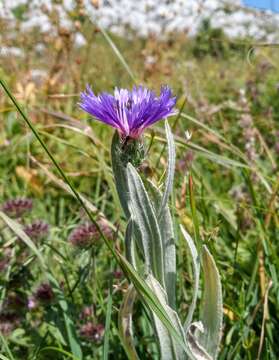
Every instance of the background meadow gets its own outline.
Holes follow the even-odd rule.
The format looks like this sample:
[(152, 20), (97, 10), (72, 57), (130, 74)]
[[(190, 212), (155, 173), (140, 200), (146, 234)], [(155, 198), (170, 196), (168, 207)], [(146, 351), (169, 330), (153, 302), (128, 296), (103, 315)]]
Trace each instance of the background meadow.
[[(134, 29), (127, 30), (127, 36), (118, 35), (93, 23), (81, 1), (76, 1), (71, 10), (64, 9), (70, 26), (63, 25), (58, 8), (40, 7), (52, 28), (48, 32), (36, 25), (24, 27), (31, 5), (14, 6), (11, 18), (1, 17), (0, 75), (24, 110), (51, 153), (76, 189), (87, 199), (87, 204), (115, 249), (123, 253), (124, 219), (117, 195), (111, 167), (110, 152), (113, 130), (90, 118), (78, 108), (79, 95), (89, 83), (95, 91), (113, 91), (115, 86), (131, 88), (135, 84), (143, 84), (159, 92), (161, 84), (169, 84), (177, 96), (178, 115), (168, 119), (175, 136), (177, 154), (174, 192), (171, 198), (171, 211), (176, 224), (178, 267), (177, 287), (181, 315), (186, 313), (192, 297), (192, 275), (187, 248), (178, 228), (178, 219), (192, 235), (194, 231), (188, 192), (189, 173), (193, 177), (200, 236), (213, 254), (222, 278), (224, 305), (224, 327), (219, 359), (278, 359), (279, 307), (278, 269), (279, 265), (278, 175), (279, 159), (279, 74), (277, 45), (267, 46), (265, 41), (248, 36), (229, 37), (223, 30), (204, 19), (192, 37), (181, 31), (173, 31), (161, 37), (150, 34), (144, 37), (136, 36)], [(81, 348), (84, 359), (127, 359), (118, 336), (117, 316), (128, 282), (121, 270), (45, 152), (2, 89), (0, 95), (0, 243), (0, 359), (72, 359), (76, 348)], [(166, 143), (163, 124), (158, 123), (144, 134), (148, 156), (140, 168), (141, 174), (159, 184), (163, 183), (166, 167)], [(160, 359), (145, 307), (137, 302), (134, 315), (137, 350), (141, 359)], [(21, 225), (38, 249), (39, 256), (19, 238), (17, 225), (8, 223), (5, 214)], [(47, 271), (42, 271), (41, 260), (47, 265)], [(83, 42), (77, 42), (77, 34), (82, 34)], [(186, 130), (193, 135), (188, 142)], [(277, 33), (275, 28), (267, 34)]]

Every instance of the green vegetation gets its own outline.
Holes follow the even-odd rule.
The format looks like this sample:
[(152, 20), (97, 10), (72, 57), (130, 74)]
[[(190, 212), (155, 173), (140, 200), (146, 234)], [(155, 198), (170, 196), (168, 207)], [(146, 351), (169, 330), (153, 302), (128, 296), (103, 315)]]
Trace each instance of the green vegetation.
[[(161, 84), (168, 83), (177, 95), (178, 116), (168, 119), (175, 135), (177, 157), (176, 162), (175, 187), (170, 206), (176, 224), (179, 301), (183, 306), (178, 312), (185, 315), (191, 302), (193, 278), (186, 245), (178, 227), (178, 217), (193, 238), (197, 232), (192, 220), (189, 196), (189, 174), (192, 174), (200, 237), (213, 254), (222, 279), (224, 306), (224, 328), (219, 359), (278, 359), (279, 307), (279, 245), (278, 191), (279, 187), (279, 84), (278, 47), (258, 47), (249, 52), (251, 40), (230, 41), (220, 32), (202, 28), (196, 39), (190, 40), (183, 35), (172, 35), (167, 40), (107, 37), (86, 19), (73, 18), (76, 27), (86, 38), (87, 44), (79, 48), (74, 47), (75, 30), (69, 31), (57, 26), (57, 36), (33, 30), (19, 33), (11, 24), (3, 24), (2, 44), (21, 48), (22, 56), (1, 56), (0, 74), (72, 184), (87, 200), (87, 205), (114, 249), (123, 253), (124, 217), (118, 199), (111, 168), (110, 149), (113, 130), (91, 119), (77, 107), (80, 93), (89, 82), (95, 91), (112, 91), (115, 86), (130, 87), (136, 82), (159, 90)], [(118, 311), (129, 284), (109, 250), (94, 228), (88, 224), (88, 218), (41, 146), (1, 88), (0, 107), (0, 200), (2, 209), (15, 223), (1, 215), (0, 286), (0, 342), (2, 359), (68, 359), (80, 357), (81, 350), (85, 359), (127, 359), (118, 336)], [(164, 179), (167, 158), (163, 121), (144, 133), (148, 158), (140, 168), (141, 174), (160, 185)], [(136, 302), (134, 317), (137, 350), (141, 359), (159, 359), (146, 308)], [(16, 215), (11, 209), (28, 208), (28, 204), (5, 203), (14, 198), (29, 198), (33, 200), (33, 209)], [(27, 229), (39, 253), (35, 252), (30, 243), (22, 241), (18, 223)], [(189, 142), (184, 135), (187, 130), (193, 134)], [(117, 48), (123, 59), (115, 52), (113, 45)], [(217, 40), (218, 46), (209, 45)]]

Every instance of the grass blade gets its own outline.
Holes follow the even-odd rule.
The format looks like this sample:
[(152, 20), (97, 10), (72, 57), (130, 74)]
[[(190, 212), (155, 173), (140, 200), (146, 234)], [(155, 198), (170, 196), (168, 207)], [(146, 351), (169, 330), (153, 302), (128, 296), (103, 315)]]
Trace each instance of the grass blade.
[(119, 316), (118, 321), (120, 338), (129, 360), (139, 360), (133, 341), (133, 335), (132, 318), (134, 303), (136, 299), (137, 294), (135, 289), (133, 285), (130, 285), (125, 295), (119, 312)]
[(109, 345), (110, 327), (111, 323), (112, 305), (112, 283), (111, 281), (110, 287), (110, 291), (109, 291), (107, 307), (106, 313), (105, 332), (103, 350), (103, 360), (108, 360), (109, 352)]
[(121, 53), (111, 38), (103, 27), (98, 24), (98, 27), (106, 40), (119, 60), (127, 72), (130, 76), (133, 81), (136, 82), (136, 79), (131, 69)]

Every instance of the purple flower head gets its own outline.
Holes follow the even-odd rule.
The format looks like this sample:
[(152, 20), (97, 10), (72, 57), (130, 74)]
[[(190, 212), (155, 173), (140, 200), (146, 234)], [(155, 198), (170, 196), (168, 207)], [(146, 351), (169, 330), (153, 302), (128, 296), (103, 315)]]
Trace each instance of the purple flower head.
[(113, 95), (104, 92), (96, 96), (88, 85), (86, 91), (81, 94), (81, 101), (79, 104), (82, 109), (100, 121), (116, 128), (123, 137), (137, 138), (143, 133), (144, 129), (150, 126), (156, 122), (171, 115), (175, 114), (174, 108), (176, 100), (168, 86), (162, 86), (158, 98), (154, 92), (142, 86), (136, 87), (135, 85), (131, 91), (124, 89), (120, 89), (116, 88)]
[(24, 231), (30, 238), (34, 240), (38, 240), (48, 235), (49, 229), (49, 225), (43, 221), (41, 220), (35, 220), (34, 222), (24, 227)]
[[(73, 246), (76, 246), (82, 248), (86, 247), (100, 240), (100, 234), (95, 225), (96, 224), (90, 223), (85, 223), (77, 226), (71, 233), (69, 237), (69, 240)], [(112, 236), (112, 232), (108, 225), (106, 220), (102, 218), (98, 220), (98, 224), (100, 228), (103, 233), (107, 238), (111, 238)]]
[(32, 210), (33, 204), (32, 200), (27, 198), (15, 198), (17, 199), (12, 199), (5, 202), (2, 207), (3, 211), (9, 216), (16, 218), (20, 217), (26, 213)]
[(81, 326), (80, 329), (80, 333), (81, 337), (82, 337), (89, 341), (94, 341), (95, 343), (99, 343), (102, 339), (103, 338), (105, 329), (103, 325), (101, 324), (96, 324), (96, 325), (91, 322), (87, 322), (87, 323)]
[(51, 302), (54, 298), (54, 294), (52, 289), (49, 283), (43, 282), (45, 283), (41, 283), (37, 289), (34, 294), (34, 299), (46, 304)]

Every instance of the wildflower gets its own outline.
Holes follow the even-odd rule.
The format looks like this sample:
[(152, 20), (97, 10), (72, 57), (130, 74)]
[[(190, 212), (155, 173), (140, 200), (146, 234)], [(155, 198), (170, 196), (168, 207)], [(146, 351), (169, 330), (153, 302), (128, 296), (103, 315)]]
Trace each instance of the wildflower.
[(115, 279), (119, 279), (123, 278), (123, 272), (119, 270), (117, 270), (113, 272), (113, 275)]
[(35, 297), (34, 296), (30, 296), (28, 299), (27, 306), (29, 310), (33, 310), (37, 308), (38, 304), (38, 303)]
[(32, 223), (24, 227), (24, 231), (30, 238), (34, 240), (38, 240), (44, 237), (48, 234), (49, 230), (49, 225), (43, 221), (41, 220), (37, 220)]
[(16, 313), (12, 312), (4, 312), (0, 313), (0, 330), (3, 335), (7, 336), (14, 330), (20, 326), (20, 318)]
[(25, 198), (19, 198), (15, 199), (9, 200), (3, 204), (2, 208), (5, 213), (9, 216), (16, 218), (18, 218), (25, 214), (27, 212), (31, 211), (33, 206), (33, 203), (31, 199)]
[(49, 283), (42, 283), (37, 289), (34, 295), (34, 298), (38, 301), (42, 302), (43, 303), (50, 303), (54, 298), (54, 294), (52, 289)]
[(96, 324), (96, 325), (91, 322), (87, 322), (87, 323), (81, 326), (80, 329), (80, 335), (89, 341), (93, 341), (97, 343), (101, 341), (103, 337), (104, 333), (104, 326), (101, 324)]
[(156, 97), (154, 92), (142, 86), (137, 87), (133, 87), (132, 91), (125, 89), (120, 89), (116, 88), (113, 95), (104, 92), (96, 96), (90, 87), (87, 85), (87, 91), (81, 94), (81, 101), (79, 104), (82, 109), (100, 121), (109, 125), (117, 129), (120, 134), (123, 138), (137, 138), (143, 133), (144, 129), (150, 126), (156, 122), (175, 113), (174, 108), (176, 101), (169, 87), (163, 86), (159, 97)]
[[(91, 223), (85, 223), (80, 225), (72, 231), (69, 237), (69, 241), (70, 241), (72, 245), (77, 246), (82, 248), (90, 245), (95, 241), (101, 240), (100, 239), (100, 234), (95, 224)], [(112, 233), (105, 220), (98, 220), (98, 224), (101, 230), (104, 234), (106, 237), (110, 237)]]
[(93, 307), (91, 306), (85, 306), (82, 310), (80, 315), (80, 319), (83, 320), (84, 320), (88, 318), (92, 317), (93, 313)]

